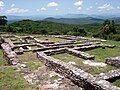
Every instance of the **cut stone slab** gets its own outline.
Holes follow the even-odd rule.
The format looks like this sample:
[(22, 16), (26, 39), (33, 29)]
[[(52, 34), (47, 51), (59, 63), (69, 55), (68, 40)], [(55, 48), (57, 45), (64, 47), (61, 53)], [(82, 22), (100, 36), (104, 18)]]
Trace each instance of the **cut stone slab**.
[(83, 61), (83, 63), (91, 66), (98, 67), (105, 67), (107, 64), (100, 62), (96, 62), (89, 60), (85, 60), (87, 61)]
[(113, 66), (120, 68), (120, 56), (116, 57), (106, 58), (105, 64), (106, 63)]

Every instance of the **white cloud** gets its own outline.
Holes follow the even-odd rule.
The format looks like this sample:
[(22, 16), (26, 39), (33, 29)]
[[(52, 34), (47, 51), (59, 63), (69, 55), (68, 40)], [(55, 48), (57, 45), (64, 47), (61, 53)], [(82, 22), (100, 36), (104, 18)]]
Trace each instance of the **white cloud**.
[(15, 8), (10, 8), (12, 9), (7, 10), (7, 13), (25, 13), (29, 11), (28, 9)]
[(44, 7), (40, 8), (42, 9), (36, 9), (37, 12), (41, 11), (45, 11), (48, 10)]
[(49, 2), (47, 6), (50, 7), (57, 7), (58, 5), (58, 3), (54, 2), (50, 2), (50, 4)]
[(14, 7), (15, 5), (16, 4), (12, 4), (11, 7)]
[(0, 1), (0, 10), (2, 10), (5, 5), (3, 1)]
[(81, 10), (82, 8), (83, 7), (78, 7), (78, 10)]
[(0, 1), (0, 7), (4, 7), (4, 2), (2, 1)]
[(88, 7), (91, 9), (94, 7), (92, 6)]
[(58, 11), (60, 9), (56, 8), (55, 10)]
[(95, 4), (96, 5), (98, 5), (97, 1)]
[(76, 2), (73, 4), (76, 6), (81, 6), (83, 3), (83, 1), (81, 0)]
[(117, 6), (117, 9), (120, 9), (120, 6)]
[(110, 4), (105, 4), (99, 7), (98, 8), (98, 9), (103, 10), (109, 10), (113, 9), (113, 5), (112, 7)]
[(48, 10), (47, 9), (43, 7), (39, 10), (44, 11)]
[(90, 7), (85, 10), (91, 10), (93, 7), (94, 6), (90, 6)]

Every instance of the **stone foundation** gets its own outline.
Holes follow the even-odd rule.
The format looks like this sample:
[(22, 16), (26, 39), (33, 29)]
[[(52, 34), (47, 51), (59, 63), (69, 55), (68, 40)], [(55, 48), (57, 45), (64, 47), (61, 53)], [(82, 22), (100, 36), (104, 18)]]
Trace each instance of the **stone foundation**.
[(108, 82), (104, 80), (100, 79), (98, 79), (92, 76), (91, 74), (87, 73), (80, 69), (74, 67), (70, 65), (68, 65), (61, 61), (53, 58), (49, 56), (46, 56), (46, 54), (42, 52), (37, 52), (37, 57), (48, 67), (54, 71), (60, 74), (69, 79), (77, 85), (85, 90), (120, 90), (120, 88), (119, 88), (115, 86), (114, 86)]
[(113, 66), (120, 68), (120, 56), (116, 57), (107, 58), (105, 62), (106, 63)]

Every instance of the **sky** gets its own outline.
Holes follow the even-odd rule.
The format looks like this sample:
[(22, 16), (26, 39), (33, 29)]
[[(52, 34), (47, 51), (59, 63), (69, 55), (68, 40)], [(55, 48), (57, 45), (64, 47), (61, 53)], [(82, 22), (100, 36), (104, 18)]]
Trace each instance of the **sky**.
[(100, 14), (119, 14), (120, 16), (120, 0), (0, 0), (0, 14), (9, 15), (24, 15), (22, 16), (31, 15), (54, 15), (71, 14), (89, 14), (87, 15), (95, 14), (99, 15)]

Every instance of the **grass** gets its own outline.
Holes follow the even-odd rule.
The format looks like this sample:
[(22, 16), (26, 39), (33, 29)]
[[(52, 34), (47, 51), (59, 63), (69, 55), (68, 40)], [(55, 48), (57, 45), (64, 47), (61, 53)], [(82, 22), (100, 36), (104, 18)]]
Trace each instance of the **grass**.
[(116, 80), (114, 83), (113, 81), (113, 85), (118, 86), (116, 87), (120, 87), (120, 79)]
[(94, 75), (107, 72), (111, 70), (116, 69), (115, 67), (108, 65), (105, 67), (94, 67), (87, 65), (82, 62), (83, 59), (77, 57), (66, 53), (62, 53), (64, 54), (59, 54), (53, 55), (51, 56), (57, 59), (61, 60), (67, 63), (71, 61), (71, 62), (75, 62), (77, 65), (77, 67), (82, 69), (89, 73), (92, 73), (90, 74)]
[(37, 87), (30, 85), (25, 81), (22, 75), (18, 72), (17, 73), (17, 69), (14, 67), (8, 66), (4, 66), (6, 63), (5, 59), (4, 61), (2, 50), (0, 50), (0, 90), (38, 90)]
[(92, 55), (95, 55), (95, 60), (101, 62), (105, 62), (105, 58), (113, 57), (120, 56), (120, 42), (112, 41), (106, 41), (108, 42), (104, 42), (104, 44), (115, 45), (117, 45), (117, 47), (113, 48), (104, 48), (106, 49), (99, 48), (88, 51), (86, 52)]
[(67, 63), (70, 62), (74, 62), (79, 65), (83, 64), (82, 59), (72, 55), (65, 53), (60, 54), (52, 55), (52, 57), (59, 59)]
[(41, 67), (43, 65), (41, 61), (40, 63), (40, 60), (36, 57), (35, 53), (30, 52), (26, 52), (23, 54), (18, 56), (18, 58), (24, 62), (26, 62), (27, 65), (30, 70), (35, 70), (39, 68), (37, 67)]
[(17, 90), (15, 89), (20, 90), (24, 90), (25, 86), (26, 88), (27, 83), (22, 77), (21, 79), (21, 75), (18, 73), (16, 73), (16, 68), (10, 67), (6, 68), (8, 67), (4, 68), (0, 68), (0, 90)]
[(7, 64), (6, 63), (5, 59), (3, 57), (3, 53), (1, 49), (0, 50), (0, 66)]

